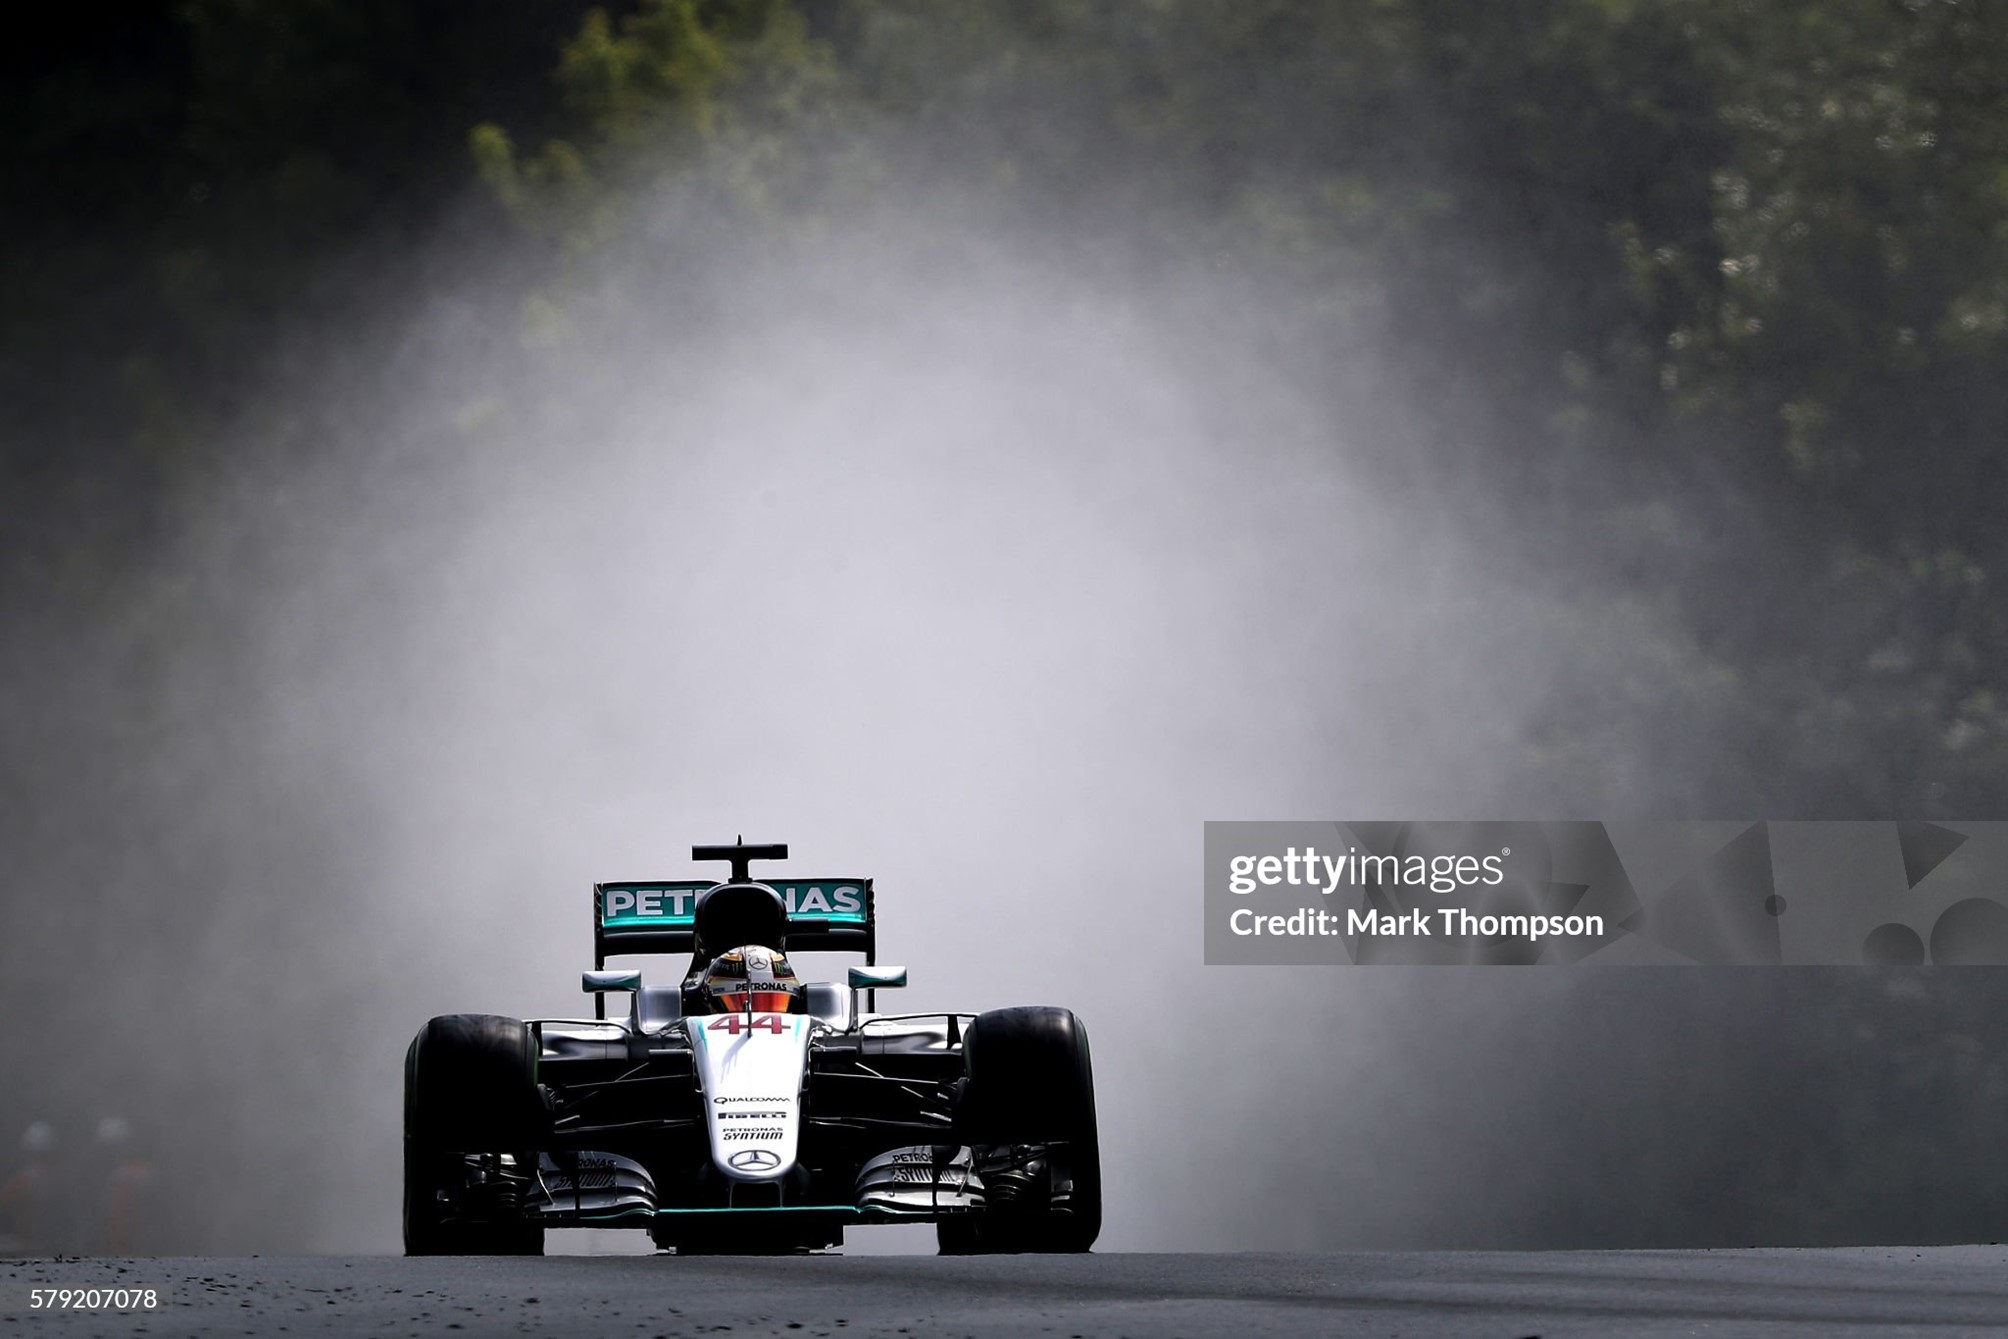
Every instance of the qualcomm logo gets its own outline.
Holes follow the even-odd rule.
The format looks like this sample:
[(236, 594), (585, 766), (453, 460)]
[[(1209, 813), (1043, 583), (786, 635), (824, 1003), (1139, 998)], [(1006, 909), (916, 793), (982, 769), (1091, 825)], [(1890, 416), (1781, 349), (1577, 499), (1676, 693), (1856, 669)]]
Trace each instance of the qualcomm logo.
[(728, 1160), (730, 1166), (738, 1170), (759, 1172), (772, 1170), (778, 1167), (781, 1161), (779, 1155), (767, 1149), (759, 1148), (743, 1149), (735, 1154)]

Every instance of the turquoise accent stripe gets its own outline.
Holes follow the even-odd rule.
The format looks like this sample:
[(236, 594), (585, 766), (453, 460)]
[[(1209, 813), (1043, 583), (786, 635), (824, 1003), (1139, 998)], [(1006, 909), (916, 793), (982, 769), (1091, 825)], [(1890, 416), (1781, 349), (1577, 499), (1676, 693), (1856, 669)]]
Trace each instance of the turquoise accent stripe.
[(659, 1208), (654, 1211), (657, 1216), (700, 1214), (712, 1215), (725, 1214), (767, 1214), (838, 1213), (857, 1215), (866, 1212), (853, 1205), (820, 1205), (816, 1206), (752, 1206), (740, 1208), (719, 1207), (703, 1208)]
[[(648, 929), (652, 930), (690, 928), (694, 925), (694, 917), (690, 915), (676, 916), (663, 915), (652, 917), (623, 916), (602, 921), (602, 928), (611, 931), (627, 929)], [(861, 914), (811, 914), (790, 917), (791, 921), (807, 921), (835, 923), (866, 924), (866, 917)]]
[(659, 1208), (654, 1211), (657, 1216), (696, 1215), (813, 1214), (842, 1214), (857, 1217), (915, 1215), (926, 1215), (938, 1212), (932, 1209), (897, 1209), (878, 1206), (863, 1208), (853, 1205), (767, 1206), (736, 1208), (719, 1207), (705, 1208)]

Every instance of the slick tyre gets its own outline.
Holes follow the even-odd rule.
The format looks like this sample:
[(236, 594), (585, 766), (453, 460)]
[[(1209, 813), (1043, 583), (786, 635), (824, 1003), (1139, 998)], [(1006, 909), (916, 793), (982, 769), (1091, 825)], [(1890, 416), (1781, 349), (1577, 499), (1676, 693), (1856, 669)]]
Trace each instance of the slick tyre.
[(542, 1255), (543, 1227), (535, 1222), (449, 1222), (440, 1196), (460, 1154), (505, 1153), (532, 1158), (544, 1126), (544, 1105), (535, 1080), (535, 1045), (530, 1028), (516, 1019), (485, 1015), (452, 1015), (434, 1018), (421, 1029), (408, 1050), (405, 1063), (403, 1223), (406, 1255)]
[[(1091, 1057), (1086, 1029), (1069, 1009), (1033, 1005), (983, 1013), (970, 1026), (964, 1037), (965, 1074), (955, 1105), (956, 1139), (972, 1148), (980, 1166), (993, 1168), (985, 1210), (937, 1223), (938, 1246), (942, 1254), (1073, 1253), (1089, 1251), (1099, 1233), (1102, 1215), (1102, 1188)], [(1026, 1146), (1046, 1146), (1043, 1154), (1022, 1155)]]

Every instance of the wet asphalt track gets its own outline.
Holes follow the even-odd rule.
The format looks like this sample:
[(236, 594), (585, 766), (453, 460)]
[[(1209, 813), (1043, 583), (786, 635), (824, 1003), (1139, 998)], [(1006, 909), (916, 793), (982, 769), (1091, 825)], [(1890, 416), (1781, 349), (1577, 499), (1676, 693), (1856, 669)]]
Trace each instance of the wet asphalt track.
[[(590, 1256), (522, 1260), (350, 1258), (0, 1261), (0, 1339), (13, 1335), (319, 1335), (786, 1336), (1034, 1337), (1165, 1336), (1411, 1336), (1934, 1335), (2008, 1333), (2008, 1248), (1989, 1246), (1885, 1249), (1526, 1253), (1354, 1253), (1327, 1255), (1113, 1255), (968, 1259), (872, 1256), (757, 1259)], [(151, 1314), (35, 1314), (27, 1309), (30, 1286), (163, 1287), (169, 1303)]]

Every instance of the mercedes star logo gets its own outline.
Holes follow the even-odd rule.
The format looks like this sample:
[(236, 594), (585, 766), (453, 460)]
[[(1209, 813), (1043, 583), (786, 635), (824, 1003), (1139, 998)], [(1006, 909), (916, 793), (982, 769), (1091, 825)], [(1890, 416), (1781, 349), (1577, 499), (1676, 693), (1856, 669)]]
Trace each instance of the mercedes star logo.
[(761, 1148), (752, 1148), (742, 1150), (732, 1155), (729, 1160), (729, 1165), (736, 1169), (748, 1171), (765, 1171), (774, 1169), (780, 1165), (781, 1160), (775, 1152)]

